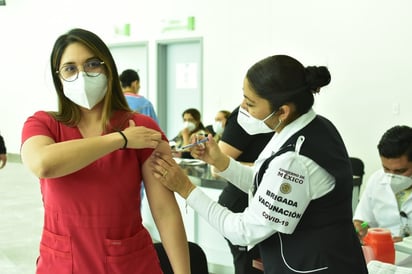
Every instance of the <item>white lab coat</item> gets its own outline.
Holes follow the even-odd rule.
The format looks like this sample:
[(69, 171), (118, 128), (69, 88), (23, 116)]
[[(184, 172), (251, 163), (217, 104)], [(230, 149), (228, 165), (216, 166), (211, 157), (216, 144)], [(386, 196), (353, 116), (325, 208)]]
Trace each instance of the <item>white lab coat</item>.
[[(370, 227), (377, 227), (386, 228), (390, 230), (393, 236), (401, 236), (401, 228), (407, 224), (411, 229), (412, 225), (412, 194), (404, 203), (399, 210), (395, 194), (392, 190), (390, 182), (387, 178), (382, 168), (373, 174), (368, 180), (359, 202), (355, 211), (353, 219), (356, 220), (361, 220), (367, 222)], [(400, 212), (405, 212), (408, 217), (406, 218), (400, 216)]]

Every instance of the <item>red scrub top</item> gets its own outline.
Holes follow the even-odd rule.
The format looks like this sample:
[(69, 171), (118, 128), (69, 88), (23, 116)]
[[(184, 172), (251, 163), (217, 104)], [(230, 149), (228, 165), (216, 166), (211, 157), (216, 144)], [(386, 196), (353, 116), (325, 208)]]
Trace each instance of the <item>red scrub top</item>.
[[(37, 269), (36, 273), (41, 274), (102, 274), (106, 273), (127, 274), (153, 274), (162, 273), (157, 255), (150, 236), (142, 224), (140, 208), (141, 199), (140, 194), (142, 177), (141, 172), (142, 163), (152, 154), (153, 149), (125, 149), (115, 151), (99, 159), (80, 170), (68, 175), (57, 178), (40, 178), (41, 190), (44, 207), (44, 226), (40, 246), (40, 255), (37, 262)], [(46, 112), (41, 111), (28, 118), (24, 125), (22, 135), (22, 142), (35, 135), (42, 135), (49, 136), (57, 142), (83, 138), (77, 127), (69, 127), (57, 121)], [(156, 123), (149, 117), (139, 114), (132, 114), (132, 118), (138, 126), (145, 126), (161, 131)], [(128, 123), (128, 119), (123, 112), (116, 115), (111, 121), (112, 125), (124, 119), (122, 130)]]

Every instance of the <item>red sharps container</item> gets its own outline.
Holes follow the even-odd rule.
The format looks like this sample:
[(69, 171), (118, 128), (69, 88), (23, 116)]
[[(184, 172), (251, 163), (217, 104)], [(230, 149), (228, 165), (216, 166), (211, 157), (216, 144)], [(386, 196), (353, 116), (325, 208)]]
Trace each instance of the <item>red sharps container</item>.
[(376, 260), (387, 263), (394, 264), (395, 262), (395, 251), (394, 244), (390, 230), (381, 228), (369, 228), (367, 233), (363, 240), (364, 247), (364, 251), (368, 249), (372, 249), (373, 253), (373, 258)]

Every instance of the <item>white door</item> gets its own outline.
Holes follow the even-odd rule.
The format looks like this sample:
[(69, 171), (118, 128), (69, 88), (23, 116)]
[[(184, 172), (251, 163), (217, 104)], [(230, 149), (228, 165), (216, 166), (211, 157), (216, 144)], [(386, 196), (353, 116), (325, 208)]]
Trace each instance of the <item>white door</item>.
[(199, 37), (195, 39), (190, 39), (167, 41), (158, 42), (157, 48), (158, 64), (158, 114), (161, 128), (165, 130), (166, 135), (170, 139), (174, 138), (178, 133), (182, 124), (182, 112), (188, 108), (196, 108), (202, 113), (202, 41)]
[(112, 54), (116, 64), (119, 75), (126, 69), (133, 69), (137, 71), (139, 75), (141, 87), (139, 93), (147, 98), (149, 93), (148, 82), (148, 46), (146, 42), (133, 42), (129, 43), (123, 43), (110, 45), (109, 48)]

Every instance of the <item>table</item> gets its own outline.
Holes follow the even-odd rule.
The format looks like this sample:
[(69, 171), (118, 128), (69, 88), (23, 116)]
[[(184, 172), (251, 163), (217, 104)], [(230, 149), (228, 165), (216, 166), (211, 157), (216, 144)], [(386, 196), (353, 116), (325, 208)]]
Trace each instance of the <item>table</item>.
[(211, 172), (211, 166), (203, 161), (196, 159), (174, 158), (175, 160), (186, 174), (187, 174), (193, 183), (199, 186), (215, 189), (222, 189), (227, 186), (228, 182), (224, 179), (216, 175)]

